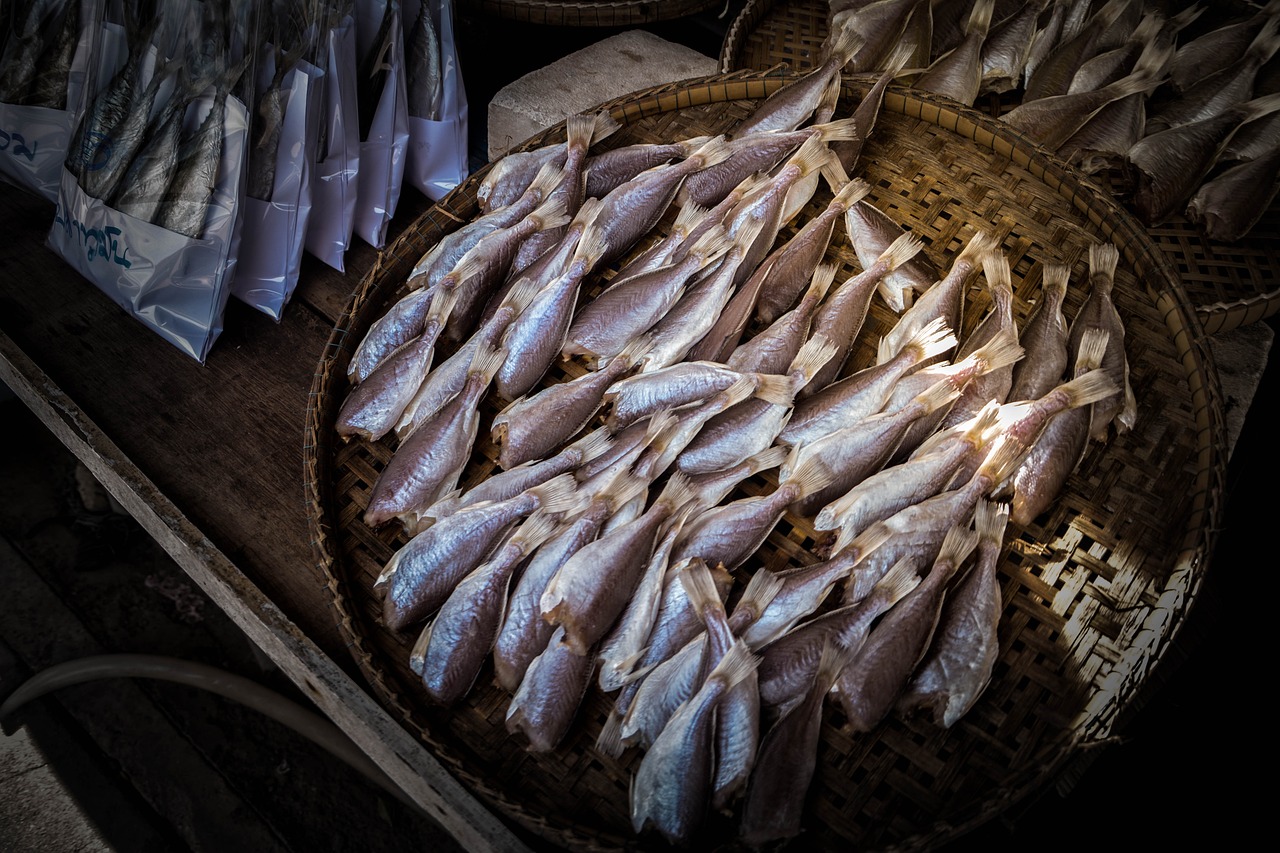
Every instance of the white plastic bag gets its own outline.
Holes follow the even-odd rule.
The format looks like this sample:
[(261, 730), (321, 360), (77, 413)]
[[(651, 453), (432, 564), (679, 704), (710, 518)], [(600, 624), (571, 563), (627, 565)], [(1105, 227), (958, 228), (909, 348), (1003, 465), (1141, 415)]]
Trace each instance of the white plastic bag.
[[(406, 0), (404, 7), (406, 66), (412, 67), (413, 32), (420, 12), (425, 6), (438, 41), (439, 87), (434, 97), (422, 92), (415, 98), (414, 77), (408, 76), (409, 130), (410, 136), (405, 180), (436, 202), (466, 179), (469, 173), (468, 106), (454, 38), (452, 3), (446, 0)], [(415, 109), (415, 103), (434, 103), (433, 115), (425, 115), (427, 109)]]
[[(312, 165), (311, 142), (315, 140), (323, 90), (322, 70), (300, 59), (281, 81), (286, 93), (284, 118), (277, 150), (273, 191), (269, 200), (245, 196), (242, 209), (243, 223), (235, 276), (231, 282), (231, 295), (279, 321), (298, 282), (308, 220), (312, 210)], [(274, 61), (262, 61), (259, 74), (268, 84), (275, 70)]]
[[(398, 0), (356, 0), (358, 57), (365, 57), (378, 50), (385, 72), (369, 131), (361, 141), (355, 233), (375, 248), (383, 248), (387, 228), (396, 210), (402, 186), (409, 135), (404, 74), (402, 21)], [(390, 23), (383, 52), (379, 43), (379, 29), (389, 5)], [(361, 91), (362, 82), (357, 74), (357, 90)]]
[[(99, 24), (102, 12), (101, 0), (66, 0), (78, 10), (79, 36), (71, 61), (66, 83), (63, 108), (0, 102), (0, 179), (54, 202), (57, 198), (63, 166), (71, 136), (76, 128), (84, 103), (86, 70), (101, 28)], [(48, 36), (56, 36), (60, 21), (53, 21)], [(17, 49), (14, 40), (9, 40), (9, 49)], [(48, 69), (40, 68), (37, 73), (46, 73)]]
[(312, 211), (308, 221), (305, 242), (306, 251), (339, 272), (344, 272), (344, 255), (353, 238), (360, 157), (360, 144), (356, 114), (356, 28), (354, 16), (347, 15), (324, 36), (324, 72), (321, 140), (312, 178)]

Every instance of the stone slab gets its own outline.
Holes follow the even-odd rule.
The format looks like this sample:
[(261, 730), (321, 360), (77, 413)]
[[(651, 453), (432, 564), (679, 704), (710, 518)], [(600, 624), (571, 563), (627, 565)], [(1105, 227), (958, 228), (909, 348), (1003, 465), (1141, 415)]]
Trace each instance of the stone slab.
[(563, 57), (512, 82), (497, 92), (487, 107), (488, 157), (495, 160), (514, 146), (573, 115), (590, 109), (606, 101), (654, 86), (717, 73), (718, 60), (685, 46), (671, 42), (643, 30), (631, 30), (610, 37)]

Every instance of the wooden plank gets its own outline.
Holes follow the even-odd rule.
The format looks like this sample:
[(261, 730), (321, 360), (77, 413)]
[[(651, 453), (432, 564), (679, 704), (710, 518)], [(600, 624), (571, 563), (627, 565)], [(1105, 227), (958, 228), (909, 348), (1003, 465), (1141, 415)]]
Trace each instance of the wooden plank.
[(5, 333), (0, 332), (0, 381), (4, 382), (102, 483), (160, 545), (317, 706), (384, 770), (407, 795), (465, 847), (471, 850), (514, 851), (526, 849), (520, 839), (484, 807), (314, 643), (173, 503)]

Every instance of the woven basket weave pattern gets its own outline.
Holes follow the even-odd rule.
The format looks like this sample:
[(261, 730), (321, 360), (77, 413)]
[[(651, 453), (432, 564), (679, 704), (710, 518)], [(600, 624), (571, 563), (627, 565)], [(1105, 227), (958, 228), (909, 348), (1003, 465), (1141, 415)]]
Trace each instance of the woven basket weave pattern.
[[(1220, 396), (1193, 311), (1164, 259), (1122, 211), (975, 113), (963, 117), (907, 90), (892, 86), (858, 172), (873, 187), (870, 200), (925, 240), (925, 252), (943, 269), (979, 227), (998, 233), (1012, 266), (1019, 322), (1031, 312), (1045, 263), (1069, 263), (1073, 280), (1065, 309), (1069, 318), (1082, 303), (1088, 244), (1109, 239), (1122, 250), (1115, 297), (1124, 320), (1139, 418), (1133, 433), (1092, 448), (1058, 504), (1031, 527), (1009, 530), (1001, 578), (1006, 604), (1000, 630), (1001, 654), (991, 686), (972, 712), (949, 732), (924, 723), (893, 720), (867, 736), (841, 732), (837, 713), (829, 709), (805, 833), (806, 845), (823, 849), (920, 848), (956, 837), (1050, 779), (1088, 742), (1106, 736), (1142, 677), (1166, 647), (1197, 587), (1219, 510), (1222, 475)], [(593, 748), (611, 699), (593, 687), (566, 742), (551, 755), (531, 755), (503, 727), (508, 697), (492, 685), (487, 667), (469, 699), (447, 711), (427, 706), (406, 663), (415, 634), (393, 635), (380, 626), (381, 602), (372, 583), (404, 536), (393, 529), (370, 531), (360, 520), (372, 486), (394, 449), (394, 439), (338, 445), (332, 431), (350, 353), (372, 321), (400, 296), (408, 270), (439, 236), (474, 215), (479, 174), (465, 183), (394, 243), (360, 287), (317, 375), (309, 419), (308, 490), (312, 498), (318, 560), (331, 578), (335, 605), (357, 661), (379, 697), (451, 770), (497, 811), (558, 846), (574, 849), (648, 848), (654, 840), (633, 837), (627, 814), (627, 784), (638, 754), (611, 759)], [(726, 132), (784, 79), (740, 72), (700, 83), (666, 87), (606, 105), (626, 126), (605, 147)], [(787, 515), (745, 569), (777, 569), (816, 561), (819, 543), (808, 519)], [(896, 319), (877, 299), (851, 358), (856, 367), (871, 363), (876, 340)], [(461, 485), (476, 483), (495, 469), (487, 429), (497, 404), (487, 400), (475, 453)], [(840, 227), (827, 257), (839, 264), (838, 281), (860, 269)], [(966, 302), (965, 331), (971, 330), (990, 305), (977, 278)], [(770, 472), (749, 480), (734, 497), (769, 492), (777, 482)], [(847, 115), (866, 89), (866, 81), (849, 81), (837, 115)], [(778, 240), (785, 240), (830, 197), (824, 189)], [(703, 840), (732, 838), (733, 824), (713, 817)], [(527, 148), (564, 139), (560, 125), (526, 143)], [(548, 382), (576, 376), (583, 368), (572, 362)]]

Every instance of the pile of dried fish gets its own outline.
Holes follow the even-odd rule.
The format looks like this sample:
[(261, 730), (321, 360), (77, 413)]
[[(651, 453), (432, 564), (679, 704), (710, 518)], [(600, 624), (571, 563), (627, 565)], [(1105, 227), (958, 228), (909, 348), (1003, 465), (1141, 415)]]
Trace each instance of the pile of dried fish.
[(8, 33), (0, 46), (0, 103), (66, 109), (67, 86), (73, 58), (81, 31), (81, 0), (28, 0), (7, 11), (13, 16), (7, 27)]
[[(871, 123), (833, 119), (832, 80), (866, 40), (836, 38), (817, 72), (777, 91), (729, 135), (604, 147), (614, 125), (608, 115), (571, 117), (564, 142), (506, 156), (491, 167), (480, 189), (481, 212), (421, 256), (402, 296), (357, 343), (336, 428), (345, 441), (391, 441), (395, 450), (369, 494), (364, 520), (371, 528), (400, 523), (410, 535), (379, 577), (388, 629), (420, 632), (409, 662), (430, 701), (447, 707), (464, 699), (491, 660), (497, 683), (511, 694), (506, 725), (535, 751), (559, 746), (593, 681), (614, 699), (598, 748), (643, 751), (630, 791), (633, 826), (678, 843), (692, 838), (710, 808), (738, 814), (743, 839), (760, 845), (798, 833), (828, 697), (854, 730), (871, 730), (892, 713), (925, 713), (949, 727), (975, 703), (990, 677), (1002, 604), (995, 574), (1008, 520), (1033, 517), (1055, 499), (1089, 444), (1134, 425), (1122, 324), (1110, 297), (1117, 249), (1096, 244), (1089, 255), (1089, 298), (1070, 323), (1062, 312), (1069, 271), (1049, 266), (1037, 312), (1020, 331), (1013, 317), (1010, 265), (995, 234), (978, 229), (953, 254), (925, 259), (921, 241), (871, 204), (856, 159)], [(752, 567), (752, 557), (786, 516), (807, 516), (829, 536), (821, 562), (778, 570)], [(876, 295), (899, 316), (870, 365), (848, 358)], [(463, 482), (488, 404), (500, 409), (488, 424), (501, 470), (473, 485)], [(840, 224), (863, 269), (842, 281), (825, 258)], [(972, 330), (961, 329), (966, 294), (982, 280), (993, 307)], [(815, 201), (823, 212), (802, 223), (796, 218)], [(771, 484), (761, 491), (739, 488), (752, 478)]]
[[(244, 8), (161, 0), (158, 8), (144, 2), (125, 6), (127, 58), (112, 77), (94, 88), (99, 92), (83, 115), (65, 164), (86, 194), (123, 213), (192, 238), (201, 238), (222, 155), (223, 121), (226, 99), (246, 70), (250, 58), (233, 61), (237, 45), (243, 45), (247, 15)], [(198, 123), (187, 120), (198, 100), (212, 94), (212, 105)]]
[[(845, 71), (892, 70), (909, 85), (973, 106), (983, 97), (1010, 94), (1001, 118), (1012, 127), (1090, 175), (1105, 174), (1117, 195), (1150, 227), (1181, 216), (1201, 225), (1208, 237), (1230, 242), (1246, 236), (1280, 190), (1280, 163), (1274, 114), (1280, 106), (1274, 57), (1280, 45), (1280, 4), (1163, 2), (1152, 0), (887, 0), (848, 2), (832, 0), (828, 17), (831, 33), (853, 33), (861, 44)], [(889, 58), (895, 49), (910, 58), (904, 65)]]

